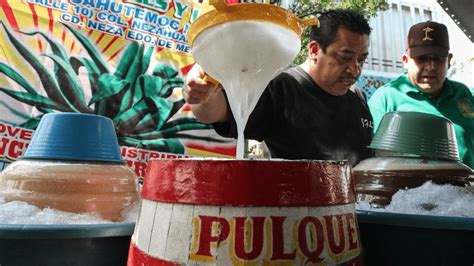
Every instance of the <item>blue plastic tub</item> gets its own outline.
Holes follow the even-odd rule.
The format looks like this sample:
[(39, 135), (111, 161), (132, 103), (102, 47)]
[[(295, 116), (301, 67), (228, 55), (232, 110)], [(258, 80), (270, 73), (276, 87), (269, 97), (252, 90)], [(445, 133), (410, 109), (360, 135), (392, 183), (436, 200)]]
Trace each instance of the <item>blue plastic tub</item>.
[(473, 266), (474, 262), (474, 218), (468, 217), (451, 217), (412, 215), (364, 211), (358, 211), (357, 214), (365, 262), (365, 266), (376, 265), (401, 265), (405, 266), (412, 265), (424, 265), (435, 266), (439, 265), (454, 266)]
[(104, 266), (110, 265), (115, 266), (126, 265), (130, 241), (134, 228), (134, 223), (116, 224), (78, 225), (16, 225), (0, 224), (0, 265), (45, 265), (52, 266), (56, 265), (67, 266), (71, 265)]

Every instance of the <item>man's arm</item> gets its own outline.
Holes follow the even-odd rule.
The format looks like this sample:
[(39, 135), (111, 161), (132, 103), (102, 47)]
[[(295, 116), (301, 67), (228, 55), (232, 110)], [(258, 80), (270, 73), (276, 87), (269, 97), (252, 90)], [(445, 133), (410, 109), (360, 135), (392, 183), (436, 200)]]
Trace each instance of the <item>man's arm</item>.
[(186, 83), (183, 89), (183, 96), (186, 102), (191, 105), (192, 111), (195, 116), (199, 121), (204, 123), (225, 122), (229, 120), (227, 101), (221, 88), (212, 83), (204, 81), (205, 73), (199, 65), (195, 64), (188, 74), (186, 79)]

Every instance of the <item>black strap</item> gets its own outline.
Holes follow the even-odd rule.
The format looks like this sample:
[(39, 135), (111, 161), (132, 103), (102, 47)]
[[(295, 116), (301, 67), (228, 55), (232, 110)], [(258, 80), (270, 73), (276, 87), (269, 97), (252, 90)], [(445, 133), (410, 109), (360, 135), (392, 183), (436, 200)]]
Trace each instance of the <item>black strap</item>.
[(362, 104), (368, 111), (369, 109), (367, 101), (367, 97), (365, 93), (364, 93), (362, 89), (354, 85), (353, 84), (350, 88), (350, 90), (356, 94), (361, 101)]
[(308, 79), (306, 72), (299, 66), (291, 69), (289, 70), (292, 72), (293, 76), (303, 87), (310, 88), (315, 86), (314, 82)]
[[(310, 88), (316, 85), (310, 80), (308, 80), (307, 74), (299, 65), (298, 67), (291, 69), (291, 72), (295, 75), (293, 75), (296, 80), (303, 86), (309, 88)], [(362, 104), (368, 111), (369, 109), (367, 102), (367, 97), (363, 90), (358, 87), (354, 85), (352, 85), (349, 90), (356, 94), (361, 101)]]

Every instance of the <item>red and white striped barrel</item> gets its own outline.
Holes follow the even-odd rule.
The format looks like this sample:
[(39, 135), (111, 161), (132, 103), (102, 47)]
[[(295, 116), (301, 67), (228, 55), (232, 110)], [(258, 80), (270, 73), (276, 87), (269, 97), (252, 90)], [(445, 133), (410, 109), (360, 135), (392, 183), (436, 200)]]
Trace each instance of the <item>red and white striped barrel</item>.
[(350, 165), (346, 162), (319, 161), (219, 160), (178, 159), (174, 160), (156, 160), (149, 162), (142, 192), (142, 204), (129, 252), (128, 265), (280, 265), (345, 264), (350, 265), (359, 264), (361, 248), (358, 226), (355, 213), (355, 191)]

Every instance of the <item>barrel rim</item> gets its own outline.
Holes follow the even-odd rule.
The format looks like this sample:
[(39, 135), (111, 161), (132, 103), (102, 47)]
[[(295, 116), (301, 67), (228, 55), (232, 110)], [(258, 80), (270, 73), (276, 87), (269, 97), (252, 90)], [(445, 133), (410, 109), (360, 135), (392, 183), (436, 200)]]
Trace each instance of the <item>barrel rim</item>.
[(349, 160), (345, 159), (341, 160), (325, 160), (303, 159), (294, 159), (272, 158), (249, 158), (239, 159), (223, 157), (206, 157), (194, 156), (196, 157), (191, 157), (171, 158), (173, 159), (167, 158), (152, 158), (147, 162), (160, 161), (197, 161), (220, 162), (225, 161), (240, 162), (263, 163), (261, 162), (270, 163), (279, 163), (283, 162), (298, 163), (317, 163), (332, 164), (336, 164), (343, 165), (350, 164)]
[(358, 223), (377, 224), (404, 227), (412, 227), (417, 228), (432, 229), (474, 231), (474, 217), (463, 217), (443, 216), (421, 215), (394, 213), (371, 211), (364, 211), (358, 210), (356, 211)]
[(111, 223), (109, 224), (61, 224), (57, 225), (37, 224), (0, 224), (0, 238), (21, 239), (51, 239), (58, 238), (69, 239), (92, 238), (107, 237), (130, 236), (133, 234), (135, 223)]
[(155, 201), (174, 203), (219, 206), (273, 206), (277, 207), (310, 206), (328, 206), (355, 203), (355, 190), (353, 177), (348, 160), (338, 161), (288, 160), (279, 161), (265, 160), (252, 161), (240, 160), (176, 160), (154, 160), (149, 162), (141, 193), (142, 198)]

